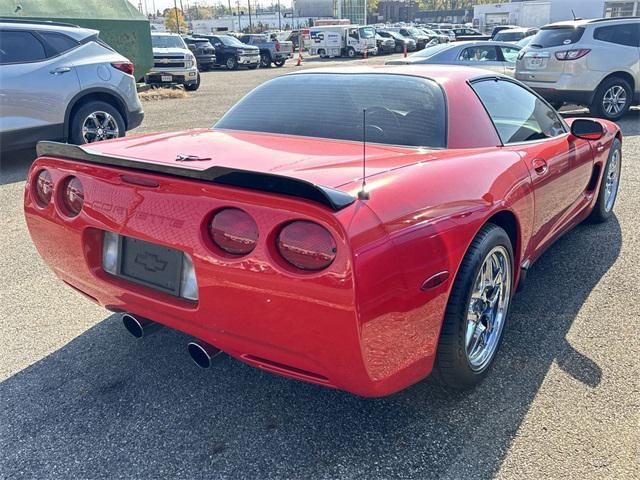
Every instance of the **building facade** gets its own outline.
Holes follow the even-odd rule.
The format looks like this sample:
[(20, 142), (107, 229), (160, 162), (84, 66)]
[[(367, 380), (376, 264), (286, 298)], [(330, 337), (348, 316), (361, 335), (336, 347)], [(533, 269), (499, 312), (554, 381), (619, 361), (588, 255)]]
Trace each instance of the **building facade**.
[(352, 24), (360, 24), (362, 25), (367, 24), (367, 0), (334, 0), (334, 9), (333, 14), (334, 18), (338, 18), (349, 19)]
[(582, 18), (589, 18), (612, 17), (640, 15), (640, 0), (526, 0), (516, 2), (476, 5), (474, 9), (473, 22), (476, 27), (486, 32), (490, 31), (494, 26), (507, 24), (528, 27), (538, 27), (547, 24), (571, 19), (575, 17)]

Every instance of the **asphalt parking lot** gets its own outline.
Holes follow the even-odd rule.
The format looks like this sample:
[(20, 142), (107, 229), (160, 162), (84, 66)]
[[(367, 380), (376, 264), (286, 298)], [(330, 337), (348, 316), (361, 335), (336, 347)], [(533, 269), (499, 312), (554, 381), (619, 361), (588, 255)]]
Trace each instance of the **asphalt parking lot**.
[[(278, 377), (225, 357), (210, 371), (194, 367), (186, 350), (188, 337), (166, 329), (144, 340), (136, 342), (124, 329), (118, 317), (84, 299), (55, 278), (38, 256), (30, 240), (22, 215), (21, 199), (28, 156), (2, 159), (0, 189), (0, 426), (0, 477), (5, 478), (419, 478), (574, 478), (579, 479), (636, 478), (640, 467), (640, 226), (640, 111), (636, 109), (620, 122), (624, 133), (622, 181), (614, 219), (605, 225), (578, 227), (559, 240), (531, 269), (526, 289), (515, 297), (502, 348), (491, 376), (472, 393), (451, 395), (429, 379), (389, 398), (370, 399)], [(299, 69), (292, 60), (284, 68), (204, 72), (201, 89), (185, 98), (145, 102), (146, 118), (138, 133), (208, 126), (250, 89), (271, 77)], [(306, 61), (304, 68), (345, 62)], [(381, 63), (387, 56), (349, 63)], [(301, 100), (291, 91), (291, 102)]]

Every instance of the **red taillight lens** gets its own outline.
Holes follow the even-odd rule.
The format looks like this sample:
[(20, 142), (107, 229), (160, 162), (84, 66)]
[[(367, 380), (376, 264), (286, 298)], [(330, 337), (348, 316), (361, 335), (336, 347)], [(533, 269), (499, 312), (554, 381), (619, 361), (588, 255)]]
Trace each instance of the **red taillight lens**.
[(115, 62), (110, 64), (117, 69), (127, 74), (132, 75), (133, 75), (134, 71), (134, 65), (130, 62)]
[(276, 51), (280, 51), (281, 47), (280, 43), (278, 42), (276, 42), (275, 47)]
[(84, 191), (82, 183), (77, 177), (71, 176), (65, 180), (63, 191), (63, 203), (67, 214), (72, 217), (78, 215), (82, 209), (84, 201)]
[(571, 50), (559, 51), (555, 53), (556, 59), (562, 61), (575, 60), (583, 57), (588, 54), (592, 50), (588, 49), (573, 49)]
[(242, 210), (235, 208), (225, 208), (214, 215), (210, 223), (210, 234), (213, 241), (216, 245), (229, 254), (241, 256), (250, 253), (256, 246), (259, 234), (257, 225), (251, 216)]
[(323, 227), (315, 223), (307, 221), (294, 221), (283, 228), (280, 232), (276, 241), (278, 250), (284, 259), (299, 269), (315, 271), (325, 269), (334, 261), (337, 249), (335, 241), (329, 231)]
[(36, 201), (39, 205), (43, 207), (49, 204), (51, 200), (53, 191), (53, 183), (52, 178), (48, 170), (41, 170), (38, 174), (35, 180), (35, 197)]

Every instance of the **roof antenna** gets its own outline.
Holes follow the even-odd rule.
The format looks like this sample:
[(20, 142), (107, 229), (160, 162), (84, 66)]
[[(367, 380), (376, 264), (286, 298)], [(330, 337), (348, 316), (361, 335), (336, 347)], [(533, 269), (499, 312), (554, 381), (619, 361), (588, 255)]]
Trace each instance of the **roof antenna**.
[(371, 197), (368, 191), (366, 191), (366, 109), (363, 109), (363, 161), (362, 168), (363, 166), (362, 179), (362, 184), (361, 189), (358, 193), (358, 200), (367, 200)]
[(577, 17), (576, 17), (574, 9), (571, 9), (572, 17), (573, 15), (573, 20), (576, 21), (577, 19)]

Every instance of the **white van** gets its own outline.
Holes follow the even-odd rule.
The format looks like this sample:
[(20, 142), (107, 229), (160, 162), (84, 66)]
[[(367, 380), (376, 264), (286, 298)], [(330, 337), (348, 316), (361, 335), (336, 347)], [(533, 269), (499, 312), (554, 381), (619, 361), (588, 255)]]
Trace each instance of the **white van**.
[(354, 25), (331, 25), (327, 26), (310, 27), (309, 32), (309, 53), (313, 55), (317, 54), (322, 57), (335, 57), (346, 56), (350, 58), (354, 58), (358, 55), (371, 54), (377, 54), (375, 31), (373, 27)]

